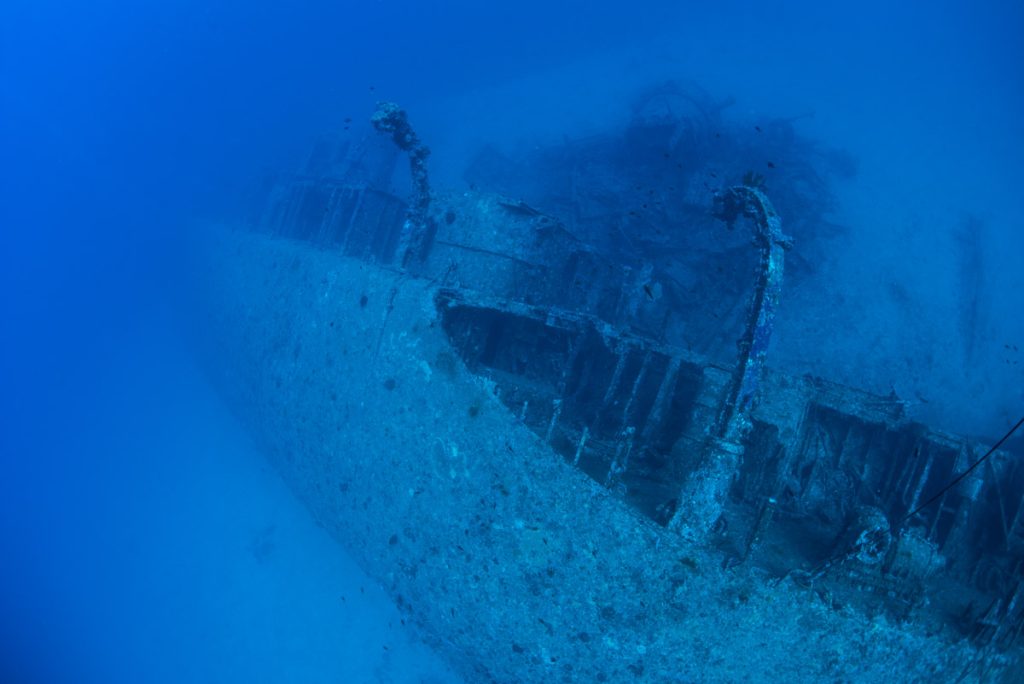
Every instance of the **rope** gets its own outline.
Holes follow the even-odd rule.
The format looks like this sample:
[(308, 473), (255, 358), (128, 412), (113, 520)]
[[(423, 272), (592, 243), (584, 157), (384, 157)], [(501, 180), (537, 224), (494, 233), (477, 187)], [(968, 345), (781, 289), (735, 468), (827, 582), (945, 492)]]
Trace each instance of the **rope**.
[(969, 475), (974, 470), (985, 461), (1007, 441), (1024, 423), (1024, 416), (1022, 416), (1010, 430), (989, 449), (987, 453), (975, 462), (947, 485), (925, 502), (909, 513), (901, 520), (901, 523), (910, 519), (943, 496), (946, 492), (953, 488)]

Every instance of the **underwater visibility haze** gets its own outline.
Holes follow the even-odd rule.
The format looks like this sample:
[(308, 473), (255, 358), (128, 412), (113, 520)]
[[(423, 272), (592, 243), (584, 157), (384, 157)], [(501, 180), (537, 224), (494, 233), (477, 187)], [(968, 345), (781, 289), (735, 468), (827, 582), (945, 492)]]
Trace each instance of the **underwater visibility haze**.
[(516, 2), (70, 2), (9, 0), (0, 10), (0, 460), (0, 682), (1011, 682), (1024, 680), (1024, 125), (1024, 6), (1014, 2)]

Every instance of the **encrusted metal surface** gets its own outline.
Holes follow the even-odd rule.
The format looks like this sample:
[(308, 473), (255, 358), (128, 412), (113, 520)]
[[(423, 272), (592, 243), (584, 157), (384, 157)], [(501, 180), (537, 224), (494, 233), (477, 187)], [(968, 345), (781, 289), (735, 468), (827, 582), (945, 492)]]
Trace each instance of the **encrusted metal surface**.
[[(429, 194), (423, 146), (394, 106), (381, 108), (384, 127), (410, 156), (417, 195), (411, 208), (377, 187), (386, 173), (325, 173), (283, 177), (272, 187), (255, 231), (205, 237), (206, 276), (197, 308), (208, 316), (208, 366), (283, 474), (326, 527), (361, 558), (434, 643), (473, 679), (484, 681), (891, 681), (991, 681), (1017, 662), (1024, 616), (1020, 591), (1024, 550), (1024, 468), (1001, 451), (975, 469), (982, 446), (908, 420), (901, 399), (772, 370), (768, 353), (788, 240), (757, 176), (715, 195), (715, 216), (728, 224), (749, 222), (760, 259), (750, 293), (733, 293), (733, 311), (748, 301), (745, 329), (731, 318), (699, 320), (687, 303), (663, 295), (669, 272), (586, 243), (560, 221), (520, 201), (478, 191)], [(732, 330), (740, 353), (734, 364), (696, 350), (684, 340), (725, 338)], [(346, 159), (345, 169), (362, 168), (358, 149)]]
[(898, 670), (906, 681), (935, 681), (936, 673), (957, 671), (972, 656), (969, 648), (856, 613), (831, 609), (791, 582), (772, 587), (744, 566), (722, 573), (715, 555), (692, 546), (640, 514), (556, 453), (496, 396), (497, 385), (468, 371), (442, 329), (435, 284), (293, 242), (246, 233), (207, 236), (203, 299), (204, 327), (218, 346), (206, 352), (212, 375), (276, 466), (325, 527), (360, 558), (431, 641), (473, 681), (731, 681), (775, 679), (797, 682), (842, 678), (883, 682)]

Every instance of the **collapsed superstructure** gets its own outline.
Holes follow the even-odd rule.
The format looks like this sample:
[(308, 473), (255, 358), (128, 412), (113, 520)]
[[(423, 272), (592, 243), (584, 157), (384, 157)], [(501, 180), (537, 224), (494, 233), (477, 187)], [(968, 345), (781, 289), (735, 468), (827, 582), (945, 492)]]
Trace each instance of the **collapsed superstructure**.
[[(478, 190), (430, 193), (424, 169), (427, 151), (411, 131), (401, 109), (385, 104), (374, 122), (410, 153), (418, 193), (411, 206), (386, 188), (399, 157), (362, 142), (321, 148), (305, 173), (280, 175), (268, 187), (258, 212), (257, 231), (360, 261), (369, 267), (426, 283), (452, 354), (435, 365), (460, 364), (483, 380), (509, 412), (551, 450), (649, 521), (708, 549), (726, 574), (739, 567), (770, 584), (790, 581), (829, 608), (921, 624), (952, 639), (964, 638), (991, 655), (1019, 649), (1024, 622), (1024, 471), (1010, 454), (998, 450), (957, 487), (944, 488), (985, 452), (986, 446), (909, 420), (899, 397), (877, 395), (810, 376), (797, 376), (772, 369), (768, 349), (788, 240), (757, 173), (708, 191), (705, 211), (730, 240), (755, 238), (736, 262), (708, 257), (706, 280), (699, 261), (687, 261), (692, 282), (721, 280), (723, 263), (749, 282), (748, 290), (721, 293), (730, 316), (695, 320), (693, 312), (707, 304), (681, 301), (680, 275), (649, 259), (622, 256), (585, 240), (586, 233), (520, 199)], [(737, 346), (712, 353), (683, 340), (730, 338)], [(934, 504), (917, 511), (920, 505), (941, 492)]]

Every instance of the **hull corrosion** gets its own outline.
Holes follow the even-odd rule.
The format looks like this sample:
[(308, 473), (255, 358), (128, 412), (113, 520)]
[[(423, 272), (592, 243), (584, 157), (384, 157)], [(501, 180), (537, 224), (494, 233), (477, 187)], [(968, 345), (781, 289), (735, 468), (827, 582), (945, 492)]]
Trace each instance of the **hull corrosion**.
[[(500, 376), (472, 372), (471, 365), (487, 365), (486, 344), (475, 357), (454, 337), (452, 278), (423, 277), (300, 241), (253, 232), (213, 230), (201, 236), (197, 313), (205, 362), (220, 389), (279, 471), (324, 527), (384, 585), (413, 623), (472, 682), (535, 682), (940, 681), (979, 677), (979, 651), (965, 642), (906, 623), (821, 601), (815, 590), (789, 580), (767, 582), (764, 570), (748, 563), (723, 570), (718, 549), (689, 544), (571, 460), (579, 439), (558, 442), (559, 426), (572, 422), (546, 415), (540, 430), (529, 406), (520, 409), (503, 394)], [(664, 373), (682, 378), (716, 374), (725, 387), (730, 373), (664, 352)], [(660, 384), (654, 387), (651, 412), (669, 394)], [(789, 380), (769, 376), (768, 385), (796, 392)], [(821, 387), (816, 411), (827, 414), (828, 387)], [(764, 416), (782, 406), (764, 401)], [(578, 332), (583, 318), (566, 327)], [(691, 395), (691, 409), (703, 400)]]

